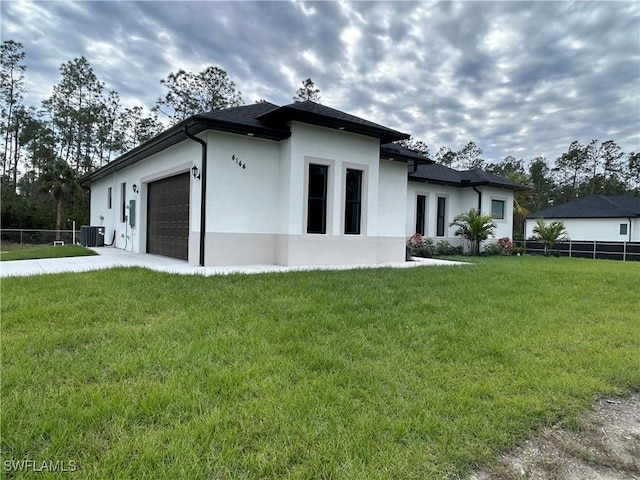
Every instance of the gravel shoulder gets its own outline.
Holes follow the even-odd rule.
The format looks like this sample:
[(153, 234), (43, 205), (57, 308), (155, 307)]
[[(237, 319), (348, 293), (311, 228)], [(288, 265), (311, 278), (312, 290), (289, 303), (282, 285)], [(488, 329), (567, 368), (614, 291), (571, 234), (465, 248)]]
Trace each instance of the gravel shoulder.
[(586, 414), (577, 429), (571, 430), (555, 427), (546, 428), (534, 437), (526, 441), (524, 445), (502, 456), (496, 464), (472, 475), (469, 480), (521, 480), (526, 479), (549, 480), (619, 480), (640, 479), (640, 393), (624, 398), (605, 398), (600, 400), (592, 411)]

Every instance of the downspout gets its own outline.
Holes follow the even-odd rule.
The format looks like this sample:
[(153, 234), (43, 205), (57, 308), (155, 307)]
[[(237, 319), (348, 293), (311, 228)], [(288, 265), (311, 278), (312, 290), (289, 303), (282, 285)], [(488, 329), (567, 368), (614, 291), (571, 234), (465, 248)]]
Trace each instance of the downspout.
[(192, 140), (200, 143), (202, 155), (201, 162), (201, 190), (200, 219), (200, 234), (199, 257), (199, 266), (204, 267), (205, 259), (205, 245), (206, 211), (206, 195), (207, 173), (207, 143), (201, 139), (189, 133), (188, 126), (184, 126), (184, 132), (187, 137)]
[(628, 218), (629, 222), (628, 242), (631, 242), (632, 240), (632, 218)]
[(477, 189), (476, 186), (472, 186), (473, 190), (478, 194), (478, 212), (481, 213), (482, 196), (482, 192)]

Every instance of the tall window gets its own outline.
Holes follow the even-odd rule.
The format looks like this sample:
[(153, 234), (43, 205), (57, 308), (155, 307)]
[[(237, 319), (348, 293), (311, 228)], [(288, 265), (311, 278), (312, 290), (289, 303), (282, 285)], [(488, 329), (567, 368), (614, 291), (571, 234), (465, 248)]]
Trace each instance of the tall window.
[(107, 207), (108, 209), (112, 209), (112, 187), (108, 187), (108, 192)]
[(437, 197), (437, 215), (436, 236), (440, 237), (445, 236), (445, 229), (446, 207), (446, 197)]
[(126, 182), (121, 183), (121, 222), (126, 222)]
[(416, 226), (415, 233), (418, 233), (425, 236), (426, 204), (426, 195), (417, 195), (416, 214)]
[(492, 199), (491, 204), (491, 210), (492, 214), (495, 219), (504, 219), (505, 217), (504, 213), (505, 207), (505, 202), (502, 200), (496, 200)]
[(308, 198), (307, 223), (307, 233), (316, 234), (326, 234), (326, 229), (328, 170), (328, 166), (324, 165), (310, 164), (309, 169)]
[(346, 189), (345, 212), (345, 234), (360, 234), (361, 228), (361, 211), (362, 189), (362, 170), (346, 169)]

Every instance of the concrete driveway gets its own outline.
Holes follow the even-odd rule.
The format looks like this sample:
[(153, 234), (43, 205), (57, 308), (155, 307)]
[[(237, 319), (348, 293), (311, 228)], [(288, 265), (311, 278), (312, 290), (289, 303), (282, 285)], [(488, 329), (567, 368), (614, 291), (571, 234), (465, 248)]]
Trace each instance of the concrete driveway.
[(240, 273), (250, 274), (254, 273), (300, 271), (311, 270), (344, 270), (360, 268), (378, 268), (382, 267), (407, 268), (422, 266), (445, 265), (465, 265), (465, 263), (433, 259), (419, 259), (409, 262), (398, 262), (376, 265), (305, 266), (290, 267), (274, 265), (218, 266), (202, 267), (191, 265), (185, 261), (157, 255), (134, 253), (111, 247), (91, 248), (100, 255), (95, 256), (13, 261), (0, 262), (0, 277), (23, 276), (68, 272), (81, 272), (118, 267), (141, 267), (153, 270), (179, 274), (211, 276), (223, 274)]

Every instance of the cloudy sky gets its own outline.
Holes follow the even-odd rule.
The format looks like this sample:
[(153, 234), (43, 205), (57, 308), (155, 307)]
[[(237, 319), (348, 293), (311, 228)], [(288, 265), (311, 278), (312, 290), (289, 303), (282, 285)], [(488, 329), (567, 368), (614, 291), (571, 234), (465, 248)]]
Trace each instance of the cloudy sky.
[(554, 159), (568, 148), (571, 141), (615, 140), (625, 152), (640, 151), (640, 1), (606, 2), (333, 2), (270, 1), (258, 2), (73, 2), (1, 1), (1, 39), (22, 42), (26, 53), (28, 102), (36, 104), (51, 94), (51, 87), (59, 81), (60, 64), (84, 55), (108, 89), (117, 91), (127, 106), (142, 105), (150, 108), (164, 92), (159, 80), (180, 68), (197, 73), (212, 64), (226, 70), (247, 103), (263, 98), (280, 105), (289, 103), (303, 79), (310, 77), (321, 91), (321, 103), (411, 134), (428, 144), (433, 155), (443, 144), (457, 151), (472, 140), (485, 151), (483, 157), (493, 162), (510, 155), (527, 160), (539, 155)]

